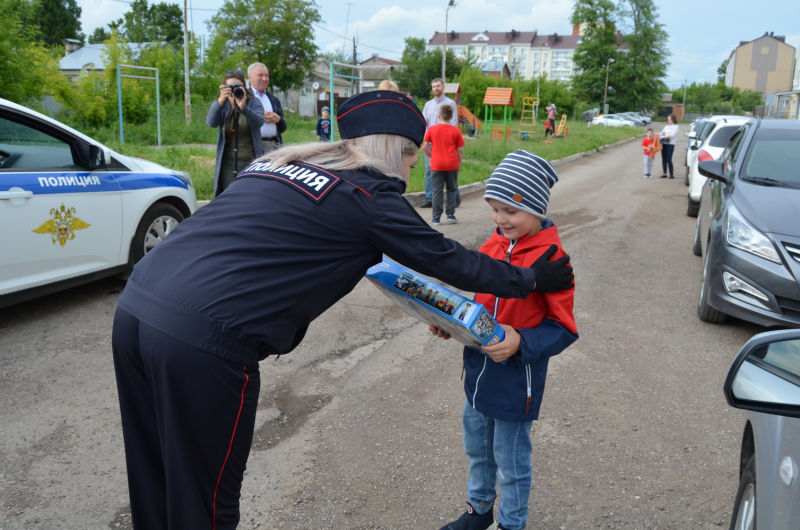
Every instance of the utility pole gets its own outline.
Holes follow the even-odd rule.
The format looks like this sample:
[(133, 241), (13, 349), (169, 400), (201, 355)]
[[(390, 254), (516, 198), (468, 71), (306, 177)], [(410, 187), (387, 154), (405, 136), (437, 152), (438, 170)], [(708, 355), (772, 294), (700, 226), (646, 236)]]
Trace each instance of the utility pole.
[(608, 114), (607, 95), (608, 84), (609, 70), (610, 63), (613, 62), (613, 58), (609, 57), (607, 61), (606, 69), (605, 84), (604, 90), (603, 107), (603, 114)]
[(190, 124), (191, 118), (191, 106), (190, 83), (189, 54), (188, 26), (187, 21), (187, 0), (184, 0), (184, 82), (185, 116), (185, 122), (187, 126)]
[(447, 46), (448, 24), (448, 19), (449, 9), (455, 6), (455, 0), (449, 0), (446, 10), (445, 26), (444, 39), (444, 45), (442, 55), (441, 73), (441, 77), (444, 84), (446, 78), (446, 58)]

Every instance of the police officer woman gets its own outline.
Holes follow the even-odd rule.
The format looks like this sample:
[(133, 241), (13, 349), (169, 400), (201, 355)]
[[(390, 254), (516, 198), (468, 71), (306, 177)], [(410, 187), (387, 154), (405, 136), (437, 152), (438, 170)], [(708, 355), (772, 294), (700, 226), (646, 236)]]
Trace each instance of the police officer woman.
[(342, 141), (286, 146), (247, 166), (225, 192), (186, 221), (137, 264), (120, 299), (114, 322), (113, 347), (125, 445), (132, 515), (135, 528), (233, 528), (238, 524), (240, 488), (252, 440), (260, 385), (258, 362), (268, 356), (289, 353), (300, 343), (311, 321), (353, 289), (369, 267), (380, 261), (383, 253), (409, 267), (468, 291), (488, 292), (504, 297), (524, 298), (532, 290), (558, 290), (572, 286), (572, 270), (565, 257), (551, 262), (548, 253), (530, 269), (518, 268), (467, 249), (428, 226), (402, 196), (426, 129), (424, 119), (413, 101), (396, 92), (377, 91), (356, 95), (340, 105), (338, 123)]

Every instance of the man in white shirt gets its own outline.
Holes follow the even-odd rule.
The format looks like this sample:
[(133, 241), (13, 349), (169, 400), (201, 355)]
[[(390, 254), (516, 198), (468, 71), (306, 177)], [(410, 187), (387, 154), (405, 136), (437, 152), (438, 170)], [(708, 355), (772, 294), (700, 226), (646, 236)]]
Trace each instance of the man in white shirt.
[[(456, 102), (444, 95), (444, 81), (440, 78), (434, 78), (431, 82), (431, 87), (434, 97), (425, 103), (422, 112), (426, 122), (426, 127), (428, 128), (439, 123), (439, 107), (443, 104), (450, 104), (453, 110), (453, 117), (450, 122), (453, 126), (458, 126), (458, 115)], [(424, 154), (425, 164), (424, 182), (425, 186), (425, 197), (426, 201), (423, 207), (427, 208), (432, 207), (431, 200), (431, 180), (430, 157)]]
[(267, 91), (269, 84), (269, 71), (263, 63), (253, 63), (248, 68), (248, 78), (253, 95), (261, 102), (264, 109), (264, 122), (261, 127), (261, 134), (264, 154), (272, 151), (282, 144), (281, 134), (286, 130), (287, 125), (284, 119), (281, 105), (278, 99)]

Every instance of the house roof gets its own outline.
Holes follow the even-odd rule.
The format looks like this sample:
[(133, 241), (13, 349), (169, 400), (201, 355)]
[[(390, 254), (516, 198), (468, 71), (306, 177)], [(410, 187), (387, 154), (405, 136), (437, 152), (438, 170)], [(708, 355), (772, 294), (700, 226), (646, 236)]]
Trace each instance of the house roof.
[[(63, 57), (59, 61), (59, 66), (61, 70), (81, 70), (85, 68), (89, 69), (104, 70), (106, 65), (105, 60), (106, 44), (88, 44), (83, 47)], [(163, 45), (163, 43), (120, 43), (121, 46), (126, 47), (130, 51), (137, 53), (148, 47), (156, 45)]]
[[(490, 46), (509, 45), (527, 45), (533, 47), (547, 47), (555, 49), (574, 49), (581, 39), (580, 35), (540, 34), (536, 31), (530, 32), (512, 30), (508, 32), (492, 32), (488, 31), (478, 32), (460, 32), (452, 31), (447, 33), (447, 44), (454, 46), (481, 45), (485, 44)], [(437, 31), (428, 42), (428, 46), (444, 46), (444, 34)]]
[(494, 57), (484, 61), (479, 64), (479, 69), (484, 72), (501, 72), (505, 69), (507, 69), (507, 65), (504, 59), (499, 57)]

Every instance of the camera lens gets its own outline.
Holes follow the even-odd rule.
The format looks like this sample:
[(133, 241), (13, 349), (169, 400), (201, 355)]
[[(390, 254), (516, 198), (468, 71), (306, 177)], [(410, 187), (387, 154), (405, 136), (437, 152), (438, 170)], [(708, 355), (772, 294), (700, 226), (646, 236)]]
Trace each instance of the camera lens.
[(244, 97), (245, 95), (244, 89), (240, 86), (238, 85), (233, 88), (233, 94), (235, 98), (240, 99)]

